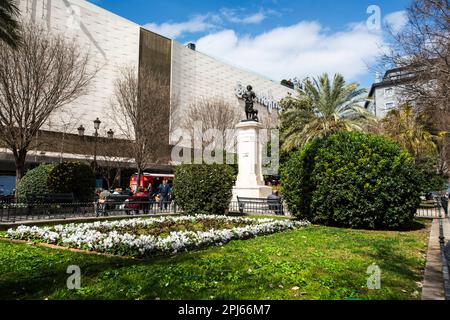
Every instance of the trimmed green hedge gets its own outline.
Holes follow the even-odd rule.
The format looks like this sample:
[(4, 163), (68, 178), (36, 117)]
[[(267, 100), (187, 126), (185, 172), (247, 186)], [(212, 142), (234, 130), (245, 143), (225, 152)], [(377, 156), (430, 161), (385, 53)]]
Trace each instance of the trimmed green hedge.
[(177, 167), (174, 182), (174, 192), (177, 204), (181, 206), (186, 214), (216, 214), (220, 215), (225, 213), (229, 206), (232, 196), (232, 190), (235, 180), (232, 168), (228, 165), (210, 164), (199, 164), (189, 165), (185, 164)]
[(93, 198), (95, 190), (95, 176), (91, 168), (87, 165), (80, 162), (72, 161), (68, 162), (63, 162), (54, 167), (51, 171), (47, 181), (49, 189), (51, 193), (73, 193), (76, 200), (82, 202), (91, 201)]
[(43, 164), (31, 170), (29, 170), (21, 180), (17, 188), (18, 198), (21, 203), (26, 200), (27, 195), (32, 194), (40, 195), (44, 194), (48, 194), (50, 192), (47, 185), (47, 181), (51, 171), (54, 169), (55, 165), (51, 164)]
[(283, 195), (291, 212), (297, 217), (309, 219), (313, 223), (342, 227), (375, 229), (396, 228), (406, 225), (412, 221), (420, 202), (420, 196), (423, 186), (423, 177), (414, 165), (412, 157), (397, 144), (381, 136), (367, 134), (342, 132), (325, 139), (315, 141), (304, 148), (292, 154), (282, 168)]

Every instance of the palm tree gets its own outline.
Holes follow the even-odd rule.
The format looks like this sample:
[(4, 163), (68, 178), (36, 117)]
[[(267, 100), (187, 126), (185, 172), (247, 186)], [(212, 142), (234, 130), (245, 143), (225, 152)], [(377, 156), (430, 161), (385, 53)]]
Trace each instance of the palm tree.
[(362, 106), (365, 99), (363, 95), (367, 92), (366, 89), (360, 89), (357, 83), (346, 84), (343, 76), (339, 74), (335, 75), (332, 84), (327, 73), (316, 79), (303, 81), (303, 85), (299, 88), (297, 97), (288, 97), (281, 102), (284, 109), (281, 118), (282, 150), (288, 152), (300, 147), (317, 138), (322, 138), (341, 130), (352, 131), (360, 131), (364, 130), (366, 124), (370, 121), (374, 121), (375, 117)]
[(0, 0), (0, 41), (3, 41), (10, 46), (14, 48), (18, 45), (20, 41), (19, 24), (17, 18), (19, 14), (19, 10), (16, 4), (15, 0)]
[(382, 121), (382, 130), (384, 134), (398, 143), (412, 154), (417, 162), (422, 160), (437, 153), (437, 145), (435, 142), (438, 138), (438, 136), (442, 136), (445, 133), (440, 133), (436, 136), (429, 132), (419, 119), (420, 116), (412, 106), (407, 104), (397, 109), (390, 111)]

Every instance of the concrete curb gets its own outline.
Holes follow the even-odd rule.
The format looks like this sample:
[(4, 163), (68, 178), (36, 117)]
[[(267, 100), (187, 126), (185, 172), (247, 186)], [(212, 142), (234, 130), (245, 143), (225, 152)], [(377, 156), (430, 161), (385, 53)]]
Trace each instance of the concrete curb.
[(445, 300), (444, 281), (443, 273), (444, 269), (442, 263), (441, 249), (439, 239), (439, 219), (434, 219), (432, 225), (430, 235), (428, 248), (427, 255), (427, 260), (424, 277), (423, 283), (422, 296), (422, 300)]

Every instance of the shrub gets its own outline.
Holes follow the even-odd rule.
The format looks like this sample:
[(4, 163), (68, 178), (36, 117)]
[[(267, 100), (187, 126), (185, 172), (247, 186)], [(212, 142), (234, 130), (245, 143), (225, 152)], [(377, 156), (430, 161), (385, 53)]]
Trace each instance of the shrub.
[(283, 194), (291, 212), (298, 217), (309, 219), (313, 223), (344, 227), (377, 229), (396, 228), (406, 225), (412, 221), (420, 202), (420, 196), (423, 185), (422, 176), (414, 165), (413, 158), (397, 144), (383, 137), (369, 134), (342, 132), (320, 141), (315, 141), (304, 148), (292, 154), (282, 170)]
[(51, 171), (47, 181), (48, 181), (48, 186), (51, 193), (73, 193), (77, 201), (83, 202), (90, 201), (93, 197), (95, 189), (95, 175), (89, 166), (78, 162), (63, 162), (55, 167)]
[(227, 165), (211, 164), (185, 165), (177, 166), (174, 181), (174, 192), (177, 203), (182, 207), (186, 214), (224, 214), (228, 208), (232, 197), (232, 190), (235, 179), (232, 168)]
[(21, 180), (17, 188), (18, 196), (19, 201), (22, 202), (26, 200), (27, 195), (32, 194), (40, 195), (49, 193), (47, 182), (50, 173), (55, 166), (52, 164), (43, 164), (33, 169), (28, 171), (25, 176)]

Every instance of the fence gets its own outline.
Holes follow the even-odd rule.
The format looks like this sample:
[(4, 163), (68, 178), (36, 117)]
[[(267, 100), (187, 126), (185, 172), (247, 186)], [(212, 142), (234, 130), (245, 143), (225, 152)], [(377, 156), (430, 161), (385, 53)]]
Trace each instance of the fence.
[[(112, 202), (102, 205), (93, 201), (85, 203), (54, 203), (20, 204), (4, 202), (0, 204), (0, 222), (11, 222), (65, 219), (109, 216), (114, 217), (138, 215), (146, 215), (173, 214), (182, 213), (182, 208), (179, 207), (175, 201), (169, 201), (162, 203), (144, 201), (122, 202)], [(229, 213), (236, 214), (279, 215), (289, 215), (282, 203), (270, 203), (266, 201), (254, 202), (244, 202), (232, 201), (229, 206)], [(436, 199), (422, 202), (416, 213), (416, 218), (441, 218), (447, 216), (439, 200)]]
[(286, 215), (285, 206), (281, 203), (276, 203), (268, 201), (265, 199), (259, 199), (262, 200), (257, 202), (235, 201), (231, 201), (229, 208), (229, 213), (240, 214), (268, 215)]
[(417, 208), (416, 217), (419, 218), (431, 218), (429, 219), (437, 218), (441, 218), (447, 216), (447, 212), (444, 209), (440, 201), (437, 198), (433, 200), (423, 201), (422, 201), (418, 209)]
[(13, 203), (7, 204), (0, 204), (0, 222), (7, 222), (11, 223), (25, 221), (60, 220), (74, 218), (104, 217), (108, 216), (113, 217), (128, 216), (146, 214), (150, 215), (169, 214), (179, 213), (179, 211), (174, 200), (162, 203), (138, 202), (126, 203), (109, 203), (102, 205), (96, 202), (80, 203), (48, 203), (26, 204), (17, 204)]

